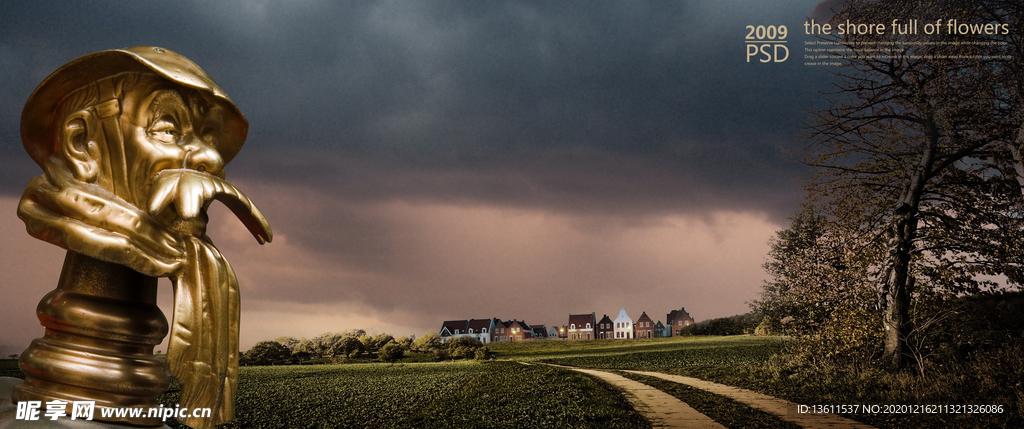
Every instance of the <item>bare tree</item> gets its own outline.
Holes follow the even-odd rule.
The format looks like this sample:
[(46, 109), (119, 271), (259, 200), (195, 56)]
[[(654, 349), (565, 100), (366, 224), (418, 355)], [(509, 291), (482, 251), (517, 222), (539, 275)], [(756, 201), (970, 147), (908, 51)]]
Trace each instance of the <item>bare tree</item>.
[[(994, 207), (1006, 207), (1005, 195), (998, 190), (1018, 174), (1007, 175), (1004, 167), (1009, 149), (1006, 124), (1010, 88), (990, 85), (992, 78), (1006, 74), (992, 59), (989, 45), (962, 42), (999, 36), (934, 35), (925, 44), (911, 42), (906, 35), (848, 35), (827, 37), (837, 45), (847, 47), (846, 64), (835, 73), (833, 91), (826, 95), (831, 106), (816, 112), (809, 124), (813, 144), (804, 162), (824, 168), (809, 186), (812, 201), (841, 223), (866, 254), (872, 248), (881, 255), (873, 274), (885, 333), (884, 359), (894, 368), (904, 368), (912, 354), (907, 342), (912, 330), (909, 312), (914, 295), (920, 293), (921, 281), (974, 293), (988, 284), (975, 274), (988, 274), (1020, 263), (1006, 260), (1010, 255), (993, 251), (991, 240), (1013, 240), (1019, 233), (1019, 217)], [(836, 19), (842, 22), (888, 22), (893, 17), (956, 17), (962, 22), (975, 22), (999, 13), (997, 4), (989, 9), (971, 7), (969, 3), (907, 0), (887, 2), (853, 0)], [(982, 240), (950, 240), (980, 223), (998, 230)], [(997, 204), (979, 199), (1000, 198)], [(988, 211), (978, 210), (978, 205), (994, 208)], [(1002, 13), (1004, 19), (1020, 20)]]

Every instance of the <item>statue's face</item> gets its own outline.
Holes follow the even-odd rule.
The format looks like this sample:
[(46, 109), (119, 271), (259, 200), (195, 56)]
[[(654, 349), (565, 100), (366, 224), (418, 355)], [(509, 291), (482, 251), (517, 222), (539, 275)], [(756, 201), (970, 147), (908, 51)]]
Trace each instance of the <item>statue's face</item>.
[(156, 75), (143, 75), (142, 79), (123, 98), (122, 125), (127, 172), (129, 198), (136, 206), (144, 207), (148, 200), (154, 178), (161, 170), (186, 168), (204, 172), (223, 178), (224, 161), (216, 148), (223, 126), (225, 112), (222, 108), (211, 102), (200, 92), (176, 85)]

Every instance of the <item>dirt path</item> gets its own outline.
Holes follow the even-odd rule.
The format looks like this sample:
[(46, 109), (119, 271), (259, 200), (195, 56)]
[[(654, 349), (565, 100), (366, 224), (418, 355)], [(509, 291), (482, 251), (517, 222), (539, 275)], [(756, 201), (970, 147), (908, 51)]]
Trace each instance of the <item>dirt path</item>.
[[(646, 417), (655, 428), (725, 428), (723, 426), (673, 396), (652, 387), (609, 372), (558, 365), (553, 366), (578, 371), (601, 379), (622, 389), (633, 407)], [(799, 414), (795, 403), (748, 390), (702, 380), (696, 378), (652, 372), (623, 370), (625, 372), (654, 377), (690, 386), (732, 399), (746, 405), (775, 415), (784, 420), (792, 422), (806, 428), (829, 428), (876, 429), (872, 426), (832, 414)]]
[(585, 373), (603, 380), (624, 390), (627, 398), (633, 407), (647, 418), (655, 428), (726, 428), (723, 426), (673, 396), (654, 388), (618, 375), (602, 371), (568, 367), (560, 367)]
[(807, 428), (842, 428), (873, 429), (873, 426), (861, 423), (832, 414), (797, 414), (797, 407), (795, 403), (748, 390), (706, 381), (696, 378), (652, 372), (638, 371), (624, 371), (636, 374), (655, 377), (687, 385), (729, 398), (752, 407), (774, 414), (780, 418), (797, 424)]

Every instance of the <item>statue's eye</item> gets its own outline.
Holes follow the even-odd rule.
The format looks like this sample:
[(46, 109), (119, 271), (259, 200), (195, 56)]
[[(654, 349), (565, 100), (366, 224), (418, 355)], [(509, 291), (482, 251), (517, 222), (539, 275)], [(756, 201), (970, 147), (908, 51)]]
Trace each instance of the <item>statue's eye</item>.
[(217, 139), (217, 135), (218, 133), (216, 129), (211, 127), (209, 127), (203, 130), (202, 136), (205, 141), (209, 144), (215, 144)]
[(147, 131), (150, 137), (151, 138), (160, 141), (164, 143), (173, 144), (177, 143), (182, 134), (179, 129), (175, 121), (169, 117), (164, 117), (154, 122)]

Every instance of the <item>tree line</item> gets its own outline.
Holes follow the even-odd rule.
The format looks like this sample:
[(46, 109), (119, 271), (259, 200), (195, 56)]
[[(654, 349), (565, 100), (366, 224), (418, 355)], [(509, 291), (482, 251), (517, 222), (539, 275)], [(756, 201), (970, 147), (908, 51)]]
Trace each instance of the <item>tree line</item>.
[(488, 359), (492, 357), (491, 351), (478, 340), (468, 337), (457, 337), (443, 344), (439, 333), (429, 332), (414, 340), (410, 337), (397, 338), (387, 333), (372, 335), (361, 329), (354, 329), (338, 333), (325, 333), (311, 339), (288, 337), (281, 337), (274, 340), (259, 342), (240, 356), (239, 364), (243, 366), (350, 362), (366, 361), (375, 359), (383, 362), (394, 363), (409, 355), (416, 355), (423, 360), (439, 361), (459, 359)]
[(749, 313), (720, 318), (705, 320), (688, 325), (676, 331), (676, 335), (681, 336), (717, 336), (754, 334), (761, 335), (768, 335), (770, 332), (762, 331), (758, 331), (757, 329), (763, 318), (761, 314), (754, 312)]

